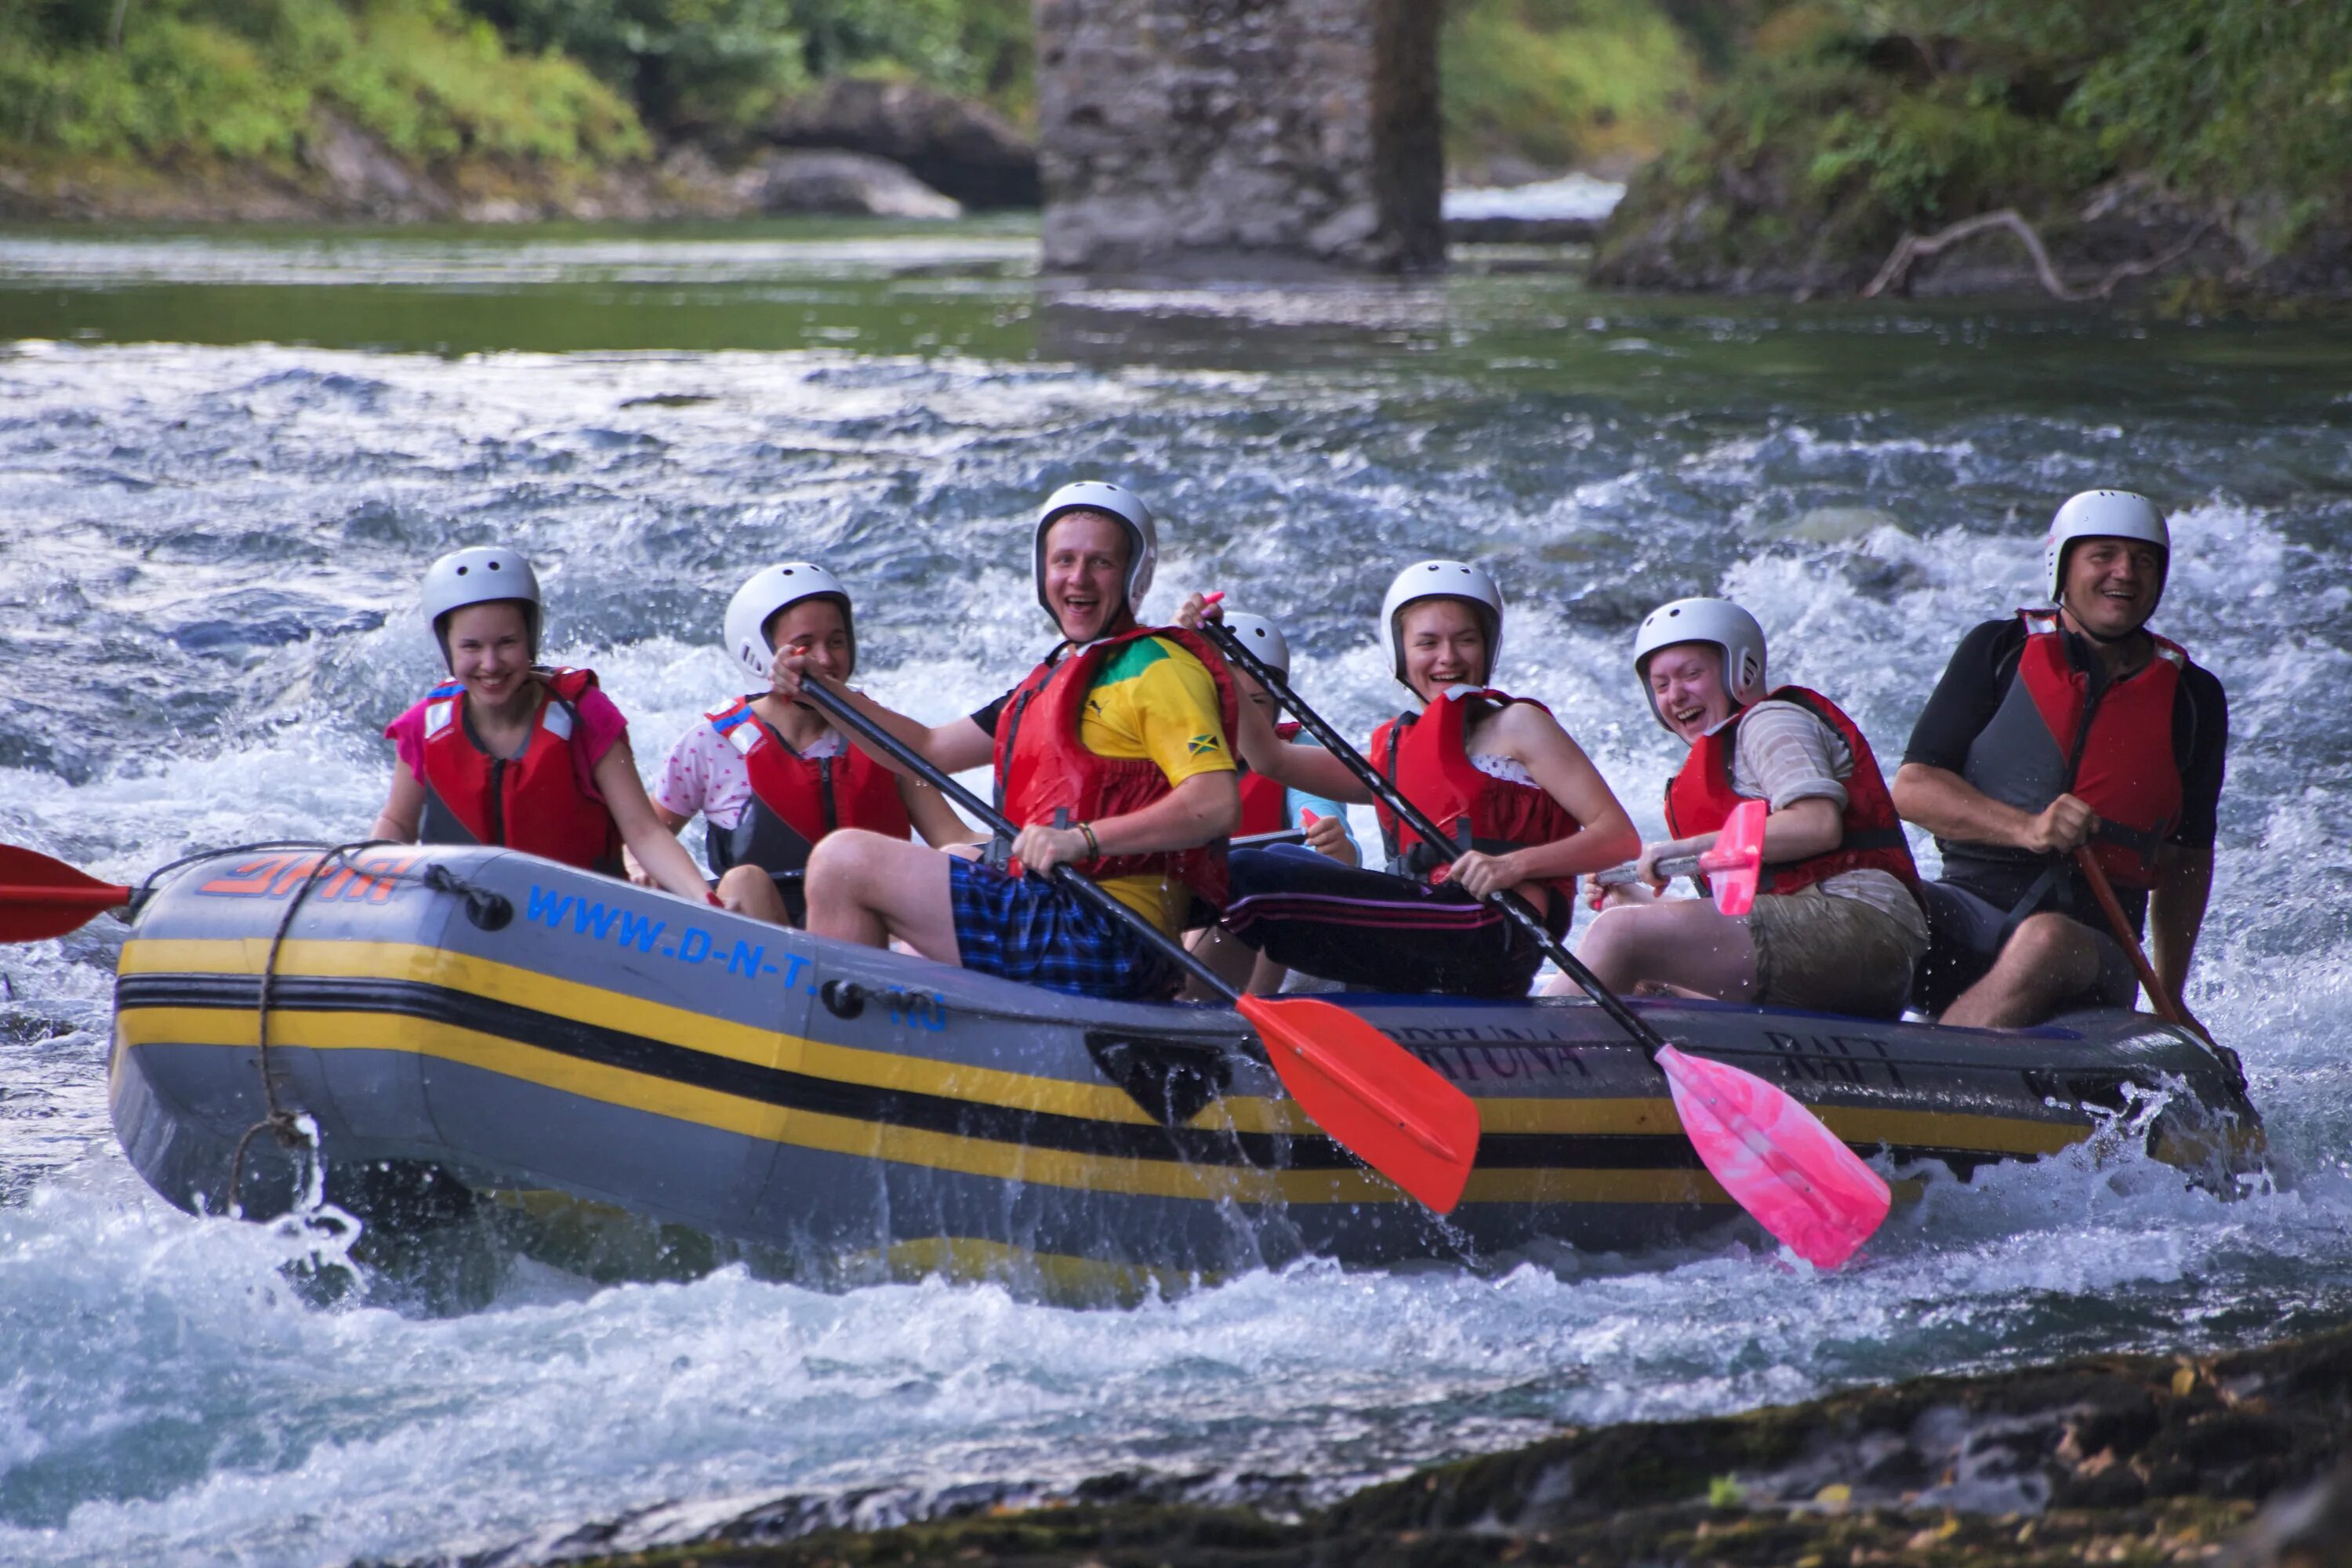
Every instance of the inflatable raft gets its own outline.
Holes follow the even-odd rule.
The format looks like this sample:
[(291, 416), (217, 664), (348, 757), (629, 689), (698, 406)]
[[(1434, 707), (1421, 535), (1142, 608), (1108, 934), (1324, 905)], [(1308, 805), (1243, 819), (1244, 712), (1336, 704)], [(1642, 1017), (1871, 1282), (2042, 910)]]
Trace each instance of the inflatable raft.
[[(831, 1269), (847, 1259), (963, 1272), (1038, 1265), (1064, 1278), (1199, 1278), (1316, 1253), (1352, 1263), (1488, 1258), (1535, 1247), (1633, 1249), (1740, 1218), (1684, 1139), (1659, 1075), (1590, 1003), (1347, 994), (1337, 999), (1460, 1084), (1479, 1103), (1483, 1142), (1463, 1203), (1441, 1220), (1355, 1163), (1300, 1116), (1227, 1007), (1100, 1004), (813, 938), (501, 849), (377, 847), (234, 853), (189, 865), (139, 908), (121, 955), (110, 1097), (121, 1143), (147, 1181), (182, 1208), (266, 1217), (287, 1211), (322, 1163), (326, 1196), (376, 1226), (447, 1212), (450, 1199), (600, 1205)], [(2043, 1157), (2091, 1136), (2138, 1104), (2154, 1153), (2221, 1181), (2259, 1156), (2260, 1126), (2230, 1067), (2198, 1039), (2142, 1015), (2102, 1012), (2026, 1031), (1976, 1031), (1726, 1005), (1639, 1003), (1666, 1037), (1779, 1082), (1889, 1173)]]

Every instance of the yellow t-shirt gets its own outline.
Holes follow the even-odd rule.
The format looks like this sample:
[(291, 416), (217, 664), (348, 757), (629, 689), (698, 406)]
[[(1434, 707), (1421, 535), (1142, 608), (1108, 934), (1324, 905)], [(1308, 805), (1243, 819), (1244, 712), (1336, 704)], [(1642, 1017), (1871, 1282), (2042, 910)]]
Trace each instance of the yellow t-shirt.
[[(1171, 640), (1154, 637), (1129, 641), (1108, 656), (1087, 698), (1079, 728), (1079, 742), (1104, 758), (1150, 758), (1173, 786), (1201, 773), (1234, 770), (1236, 763), (1222, 725), (1215, 680), (1193, 655)], [(1190, 905), (1190, 889), (1170, 877), (1146, 873), (1105, 879), (1103, 889), (1171, 935), (1178, 934)]]

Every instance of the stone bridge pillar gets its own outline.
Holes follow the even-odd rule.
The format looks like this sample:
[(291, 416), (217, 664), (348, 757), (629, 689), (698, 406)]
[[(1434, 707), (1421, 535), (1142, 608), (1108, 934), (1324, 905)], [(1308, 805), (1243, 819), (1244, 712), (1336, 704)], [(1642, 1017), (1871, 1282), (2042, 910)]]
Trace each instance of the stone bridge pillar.
[(1034, 0), (1045, 266), (1054, 270), (1251, 274), (1334, 268), (1392, 271), (1437, 268), (1444, 259), (1437, 53), (1440, 0)]

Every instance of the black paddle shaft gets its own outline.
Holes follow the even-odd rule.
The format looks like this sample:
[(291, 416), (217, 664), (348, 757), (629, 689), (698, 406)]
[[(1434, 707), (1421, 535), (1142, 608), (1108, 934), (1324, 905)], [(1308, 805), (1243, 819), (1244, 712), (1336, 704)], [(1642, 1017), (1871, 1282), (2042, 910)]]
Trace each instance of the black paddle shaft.
[[(1248, 672), (1375, 796), (1425, 841), (1454, 858), (1464, 852), (1451, 835), (1433, 821), (1288, 687), (1286, 678), (1263, 662), (1235, 634), (1214, 619), (1203, 618), (1201, 628), (1226, 657)], [(1554, 936), (1536, 911), (1517, 894), (1506, 889), (1488, 897), (1533, 937), (1546, 952), (1611, 1018), (1653, 1057), (1667, 1043), (1614, 994)]]
[[(812, 678), (802, 680), (800, 695), (854, 732), (864, 742), (887, 752), (997, 834), (1010, 840), (1020, 832), (1008, 819), (906, 744)], [(1239, 1002), (1240, 994), (1176, 941), (1070, 866), (1055, 866), (1051, 875), (1102, 912), (1128, 925), (1163, 955), (1230, 1002)]]

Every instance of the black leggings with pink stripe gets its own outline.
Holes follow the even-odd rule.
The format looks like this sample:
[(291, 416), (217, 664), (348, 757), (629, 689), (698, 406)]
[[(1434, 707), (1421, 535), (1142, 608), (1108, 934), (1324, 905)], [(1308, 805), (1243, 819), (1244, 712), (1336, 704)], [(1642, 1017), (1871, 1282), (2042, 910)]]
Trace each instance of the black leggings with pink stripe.
[[(1307, 973), (1380, 991), (1505, 997), (1525, 995), (1543, 957), (1535, 941), (1499, 910), (1447, 883), (1433, 887), (1399, 875), (1352, 868), (1298, 846), (1235, 850), (1230, 857), (1231, 889), (1222, 924), (1236, 937), (1277, 962)], [(1568, 900), (1554, 899), (1549, 919), (1556, 935), (1564, 934)]]

